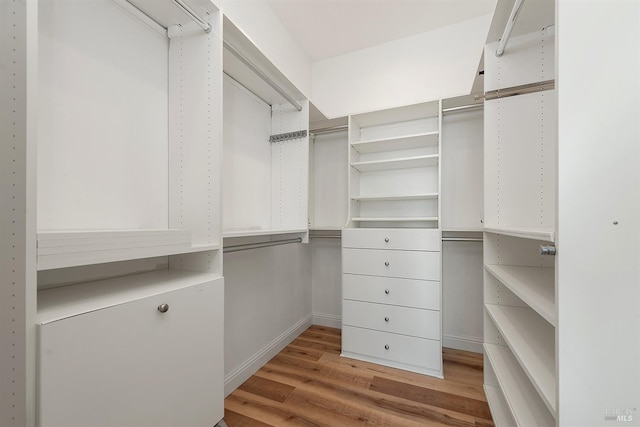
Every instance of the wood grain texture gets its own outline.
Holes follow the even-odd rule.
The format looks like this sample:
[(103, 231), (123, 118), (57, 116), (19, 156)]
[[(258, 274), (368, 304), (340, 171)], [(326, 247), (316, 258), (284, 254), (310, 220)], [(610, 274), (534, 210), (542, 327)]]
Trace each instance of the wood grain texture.
[(229, 427), (300, 426), (432, 426), (489, 427), (493, 425), (483, 388), (482, 355), (451, 349), (443, 349), (444, 380), (340, 356), (341, 330), (314, 325), (303, 333), (225, 399), (225, 420)]

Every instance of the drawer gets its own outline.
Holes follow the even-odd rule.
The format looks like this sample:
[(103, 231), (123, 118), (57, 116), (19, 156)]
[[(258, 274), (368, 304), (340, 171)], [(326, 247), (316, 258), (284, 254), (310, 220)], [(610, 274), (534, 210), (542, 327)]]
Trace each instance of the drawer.
[(429, 374), (441, 376), (442, 364), (442, 351), (440, 341), (406, 336), (348, 326), (344, 326), (342, 330), (342, 352), (343, 356), (358, 358), (391, 366)]
[[(39, 353), (38, 351), (40, 425), (44, 427), (78, 427), (85, 426), (100, 427), (179, 426), (208, 427), (216, 424), (223, 417), (223, 355), (222, 350), (224, 315), (224, 293), (223, 278), (154, 295), (83, 314), (38, 325)], [(160, 304), (168, 304), (168, 311), (161, 312)]]
[(359, 229), (347, 228), (343, 230), (342, 239), (342, 246), (348, 248), (393, 249), (400, 250), (441, 251), (441, 234), (440, 230), (418, 229)]
[(343, 260), (343, 273), (415, 279), (431, 280), (440, 281), (440, 252), (432, 252), (360, 249), (344, 248), (342, 252)]
[(346, 299), (426, 309), (440, 310), (441, 304), (441, 282), (423, 280), (394, 278), (348, 274), (342, 274), (342, 297)]
[(423, 338), (439, 340), (441, 335), (440, 320), (440, 312), (436, 311), (357, 301), (344, 299), (342, 307), (342, 321), (343, 325), (359, 327)]

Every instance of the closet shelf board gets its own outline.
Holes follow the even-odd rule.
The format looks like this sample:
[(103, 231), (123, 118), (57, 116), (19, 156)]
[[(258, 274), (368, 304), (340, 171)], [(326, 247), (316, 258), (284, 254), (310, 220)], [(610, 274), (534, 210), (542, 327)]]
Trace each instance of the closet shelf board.
[(495, 372), (500, 388), (512, 415), (518, 426), (555, 426), (554, 418), (542, 401), (508, 348), (503, 346), (485, 343), (484, 348), (488, 359)]
[(281, 234), (298, 234), (305, 233), (309, 230), (305, 228), (298, 229), (287, 229), (267, 230), (261, 229), (249, 230), (227, 231), (223, 232), (223, 238), (249, 237), (254, 236), (283, 235)]
[(437, 199), (440, 195), (437, 193), (429, 193), (425, 194), (407, 195), (370, 196), (356, 196), (351, 198), (351, 200), (363, 202), (374, 201), (396, 201), (419, 200), (424, 200)]
[(502, 426), (509, 426), (515, 424), (509, 407), (502, 393), (498, 387), (487, 385), (485, 384), (483, 388), (489, 405), (495, 426), (499, 427)]
[(166, 269), (157, 271), (83, 283), (38, 291), (37, 324), (45, 324), (58, 320), (118, 305), (175, 290), (219, 279), (221, 276), (207, 273)]
[(431, 222), (432, 221), (438, 221), (438, 217), (355, 217), (352, 221), (359, 222), (408, 222), (427, 221)]
[(555, 331), (547, 322), (529, 308), (485, 304), (486, 309), (494, 323), (507, 343), (513, 355), (534, 386), (550, 413), (555, 414), (556, 395), (555, 382)]
[(398, 158), (387, 160), (366, 161), (362, 162), (355, 162), (351, 164), (352, 167), (361, 172), (380, 171), (385, 170), (400, 169), (424, 167), (437, 165), (439, 160), (439, 155), (427, 155), (423, 156), (417, 156), (402, 158)]
[(485, 226), (484, 231), (489, 233), (500, 234), (515, 237), (536, 240), (540, 240), (548, 242), (555, 242), (555, 232), (553, 227), (513, 227), (491, 226)]
[(358, 153), (371, 153), (420, 148), (435, 146), (438, 144), (439, 132), (435, 131), (433, 132), (429, 132), (417, 134), (398, 137), (384, 138), (379, 139), (353, 142), (351, 145)]
[(555, 326), (556, 313), (555, 302), (555, 270), (552, 268), (517, 266), (501, 265), (485, 265), (486, 270), (532, 308), (535, 311), (552, 325)]

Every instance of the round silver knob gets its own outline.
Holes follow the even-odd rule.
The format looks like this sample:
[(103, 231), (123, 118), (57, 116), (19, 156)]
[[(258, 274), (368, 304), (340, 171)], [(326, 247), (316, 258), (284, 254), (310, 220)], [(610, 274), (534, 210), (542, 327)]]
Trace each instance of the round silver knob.
[(165, 303), (158, 305), (157, 310), (161, 313), (166, 313), (169, 309), (169, 305)]
[(387, 267), (389, 266), (389, 262), (388, 261), (383, 264)]
[(387, 350), (389, 350), (389, 345), (385, 345), (384, 348)]
[(389, 322), (389, 317), (386, 317), (384, 318), (385, 322)]
[(384, 293), (385, 291), (385, 295), (386, 293), (387, 295), (391, 292), (390, 291), (389, 289), (385, 289)]
[(387, 237), (383, 240), (387, 243), (389, 242), (389, 238)]

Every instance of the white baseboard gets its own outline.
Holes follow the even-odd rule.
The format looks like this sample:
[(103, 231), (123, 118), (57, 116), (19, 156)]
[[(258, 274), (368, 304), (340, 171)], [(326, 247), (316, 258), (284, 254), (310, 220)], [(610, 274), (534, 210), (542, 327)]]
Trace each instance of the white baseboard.
[(341, 316), (331, 314), (317, 313), (313, 313), (313, 317), (312, 324), (317, 325), (335, 328), (341, 328), (341, 323), (342, 321)]
[(312, 315), (310, 314), (296, 323), (275, 339), (268, 344), (239, 366), (224, 377), (224, 387), (225, 397), (232, 393), (239, 386), (256, 372), (285, 347), (309, 327), (312, 323)]
[(483, 339), (474, 337), (463, 336), (449, 335), (443, 334), (442, 339), (442, 343), (443, 347), (451, 348), (460, 350), (473, 352), (478, 353), (483, 353)]

